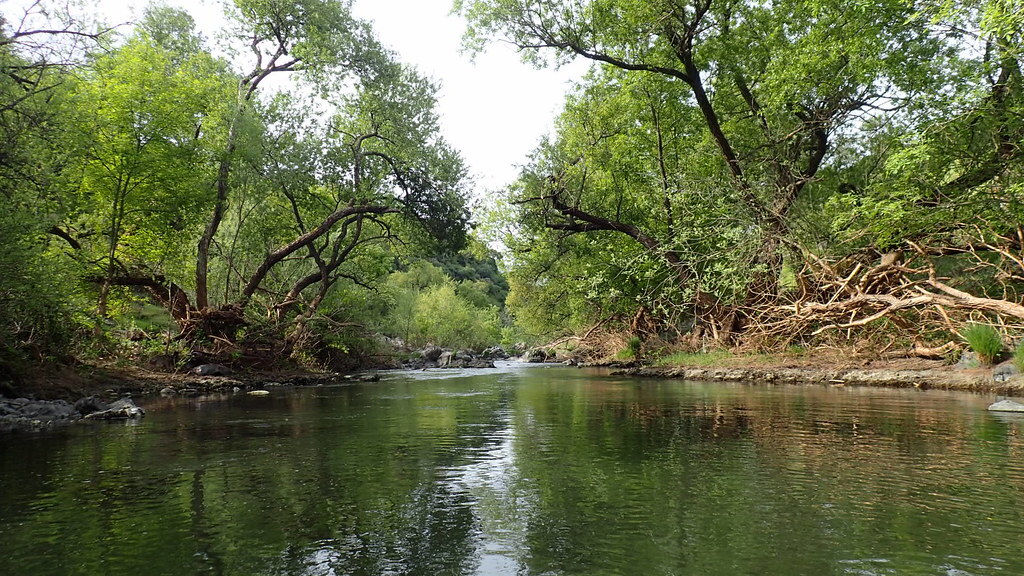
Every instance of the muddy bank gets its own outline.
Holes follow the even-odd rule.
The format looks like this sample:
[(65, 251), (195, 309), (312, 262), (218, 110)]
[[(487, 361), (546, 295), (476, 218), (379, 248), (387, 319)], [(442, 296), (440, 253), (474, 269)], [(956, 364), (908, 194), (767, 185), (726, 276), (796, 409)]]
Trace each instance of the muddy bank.
[(886, 368), (741, 367), (651, 366), (617, 370), (612, 374), (638, 377), (708, 381), (822, 385), (841, 386), (846, 385), (947, 390), (989, 393), (1010, 396), (1024, 396), (1024, 377), (1017, 375), (997, 382), (991, 369), (958, 370), (951, 367), (910, 369)]

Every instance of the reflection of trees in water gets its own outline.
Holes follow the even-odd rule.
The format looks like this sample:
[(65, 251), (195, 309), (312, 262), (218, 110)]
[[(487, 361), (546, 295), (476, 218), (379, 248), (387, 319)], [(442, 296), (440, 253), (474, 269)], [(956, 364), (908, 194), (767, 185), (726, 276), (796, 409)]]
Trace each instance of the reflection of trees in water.
[(1024, 473), (1005, 470), (1009, 455), (1021, 451), (1020, 427), (1000, 423), (977, 409), (964, 410), (965, 396), (893, 391), (625, 382), (592, 386), (586, 383), (570, 391), (533, 388), (521, 395), (516, 424), (516, 467), (538, 496), (527, 530), (529, 572), (732, 573), (771, 573), (785, 566), (787, 573), (833, 573), (838, 563), (870, 549), (905, 570), (937, 568), (943, 555), (960, 555), (964, 562), (1005, 558), (1007, 543), (980, 542), (976, 531), (987, 522), (1006, 527), (1020, 526), (1021, 514), (1013, 505), (1024, 488)]
[[(1024, 450), (1020, 422), (999, 420), (979, 410), (963, 410), (967, 396), (809, 388), (683, 385), (678, 383), (526, 379), (505, 385), (470, 378), (457, 382), (356, 386), (267, 399), (237, 398), (223, 404), (195, 404), (180, 413), (154, 414), (138, 429), (102, 428), (100, 433), (39, 443), (47, 461), (27, 468), (40, 482), (0, 494), (5, 508), (0, 520), (6, 558), (0, 558), (0, 573), (68, 573), (57, 567), (74, 565), (95, 573), (284, 574), (463, 574), (483, 570), (491, 560), (524, 573), (835, 573), (835, 566), (869, 549), (906, 573), (937, 573), (930, 561), (954, 553), (966, 559), (1004, 557), (1024, 521), (1017, 503), (1024, 490), (1024, 471), (1012, 465)], [(4, 450), (4, 468), (19, 453), (11, 443)]]
[(355, 574), (408, 574), (412, 575), (463, 574), (470, 573), (475, 565), (473, 536), (476, 524), (468, 497), (448, 489), (442, 484), (426, 484), (414, 490), (406, 502), (389, 509), (374, 510), (350, 523), (338, 526), (331, 537), (312, 542), (303, 546), (290, 546), (273, 562), (268, 572), (276, 574), (314, 575)]
[[(234, 408), (190, 402), (184, 411), (161, 415), (168, 428), (160, 433), (75, 436), (39, 466), (49, 466), (47, 492), (6, 492), (1, 498), (21, 496), (11, 507), (31, 506), (34, 500), (52, 500), (47, 513), (30, 515), (23, 524), (6, 531), (7, 514), (0, 518), (6, 555), (11, 544), (21, 551), (0, 560), (0, 573), (26, 566), (22, 554), (35, 556), (35, 574), (60, 573), (58, 566), (93, 566), (92, 573), (301, 574), (459, 574), (474, 571), (478, 528), (470, 494), (446, 479), (447, 472), (498, 442), (494, 435), (501, 426), (499, 395), (437, 396), (411, 388), (394, 400), (381, 400), (374, 392), (355, 386), (280, 399), (278, 404), (246, 398), (231, 399)], [(32, 553), (33, 540), (52, 541), (45, 554)]]

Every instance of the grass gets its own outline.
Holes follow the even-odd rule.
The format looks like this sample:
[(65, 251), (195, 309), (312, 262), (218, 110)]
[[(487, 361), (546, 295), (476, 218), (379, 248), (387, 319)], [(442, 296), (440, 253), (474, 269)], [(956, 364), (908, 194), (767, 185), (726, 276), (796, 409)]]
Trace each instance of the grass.
[(980, 363), (984, 366), (992, 365), (996, 360), (1002, 351), (1003, 345), (1000, 333), (993, 327), (989, 325), (976, 323), (970, 323), (960, 334), (977, 355)]
[(635, 336), (630, 338), (627, 344), (627, 347), (616, 354), (616, 359), (621, 360), (634, 360), (639, 359), (641, 355), (642, 341), (639, 337), (635, 337)]
[(1014, 350), (1013, 359), (1013, 363), (1016, 368), (1022, 373), (1024, 373), (1024, 342), (1019, 343)]

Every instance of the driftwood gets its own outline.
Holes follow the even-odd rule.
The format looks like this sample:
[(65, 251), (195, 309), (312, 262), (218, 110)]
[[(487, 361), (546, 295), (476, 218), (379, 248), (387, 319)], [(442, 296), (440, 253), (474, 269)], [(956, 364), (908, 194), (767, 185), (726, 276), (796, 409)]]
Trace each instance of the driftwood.
[[(798, 289), (789, 295), (789, 301), (747, 308), (747, 334), (776, 340), (819, 335), (832, 331), (852, 331), (886, 319), (900, 328), (920, 334), (939, 331), (956, 332), (963, 323), (980, 317), (1000, 328), (1024, 327), (1024, 306), (1014, 296), (1024, 282), (1024, 253), (1014, 238), (1004, 238), (1002, 243), (991, 242), (957, 249), (930, 249), (911, 243), (906, 260), (903, 252), (884, 254), (857, 254), (840, 261), (827, 261), (805, 251), (803, 268), (797, 276)], [(952, 255), (962, 258), (970, 266), (963, 277), (972, 277), (971, 271), (986, 270), (1003, 291), (1002, 297), (973, 294), (955, 284), (952, 279), (938, 276), (934, 258)], [(916, 344), (913, 348), (891, 354), (929, 358), (944, 358), (958, 345), (951, 342), (937, 348)]]
[(928, 347), (919, 342), (915, 342), (913, 346), (908, 349), (888, 351), (881, 353), (880, 356), (885, 359), (904, 358), (918, 358), (938, 360), (942, 360), (947, 358), (953, 353), (962, 347), (956, 343), (951, 341), (940, 346), (934, 347)]

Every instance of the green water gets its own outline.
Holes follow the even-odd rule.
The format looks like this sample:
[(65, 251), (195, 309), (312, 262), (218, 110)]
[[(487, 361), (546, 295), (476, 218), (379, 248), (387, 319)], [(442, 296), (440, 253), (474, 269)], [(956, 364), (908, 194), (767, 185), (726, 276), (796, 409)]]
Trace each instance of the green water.
[(0, 436), (0, 575), (339, 575), (343, 574), (708, 575), (1024, 575), (1024, 420), (985, 412), (991, 397), (906, 390), (717, 384), (621, 379), (569, 368), (508, 366), (492, 371), (394, 373), (377, 383), (302, 389), (274, 389), (270, 397), (233, 396), (214, 399), (152, 399), (142, 403), (150, 412), (139, 424), (80, 425), (48, 434)]

